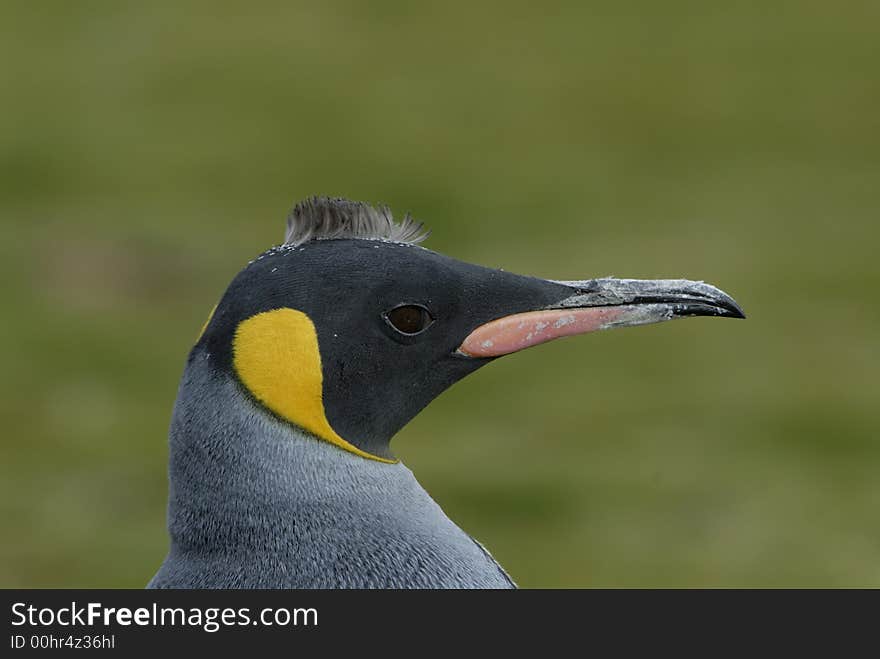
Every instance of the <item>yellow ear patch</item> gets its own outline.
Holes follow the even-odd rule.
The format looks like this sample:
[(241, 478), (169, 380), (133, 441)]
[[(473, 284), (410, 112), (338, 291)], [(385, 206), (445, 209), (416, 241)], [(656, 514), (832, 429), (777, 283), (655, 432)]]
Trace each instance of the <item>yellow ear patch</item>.
[(253, 316), (238, 324), (233, 341), (233, 366), (241, 381), (260, 402), (277, 415), (315, 435), (343, 449), (362, 457), (388, 463), (397, 462), (365, 452), (339, 436), (328, 423), (323, 405), (323, 376), (317, 336), (313, 323), (305, 313), (289, 308), (280, 308)]

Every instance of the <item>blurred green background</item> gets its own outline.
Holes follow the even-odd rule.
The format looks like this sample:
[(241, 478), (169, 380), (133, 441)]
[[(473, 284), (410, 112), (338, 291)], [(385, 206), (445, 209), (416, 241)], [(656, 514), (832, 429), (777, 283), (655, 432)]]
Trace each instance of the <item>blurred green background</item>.
[(880, 439), (877, 434), (880, 363), (880, 110), (880, 4), (874, 1), (705, 3), (694, 0), (571, 2), (321, 3), (13, 2), (0, 7), (0, 204), (3, 289), (0, 472), (0, 586), (141, 587), (166, 554), (166, 431), (180, 373), (194, 336), (233, 275), (253, 256), (282, 239), (285, 212), (299, 198), (324, 193), (389, 204), (396, 212), (411, 211), (434, 230), (427, 246), (464, 260), (550, 278), (604, 276), (705, 278), (735, 295), (750, 316), (746, 322), (699, 319), (562, 340), (500, 361), (451, 389), (401, 432), (392, 445), (450, 516), (487, 545), (522, 586), (880, 586)]

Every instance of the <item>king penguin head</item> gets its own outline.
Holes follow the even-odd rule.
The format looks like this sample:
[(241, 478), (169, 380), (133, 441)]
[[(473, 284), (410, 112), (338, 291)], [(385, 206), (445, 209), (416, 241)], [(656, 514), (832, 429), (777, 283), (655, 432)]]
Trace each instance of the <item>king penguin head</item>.
[(203, 330), (194, 349), (208, 355), (216, 367), (229, 374), (261, 410), (345, 451), (379, 462), (395, 462), (389, 443), (396, 432), (450, 385), (498, 357), (560, 337), (615, 327), (646, 324), (688, 316), (745, 317), (735, 300), (710, 284), (685, 280), (641, 280), (606, 278), (575, 281), (552, 281), (468, 264), (417, 246), (427, 235), (409, 216), (396, 223), (387, 210), (341, 199), (314, 198), (298, 204), (290, 214), (285, 243), (258, 256), (234, 278)]

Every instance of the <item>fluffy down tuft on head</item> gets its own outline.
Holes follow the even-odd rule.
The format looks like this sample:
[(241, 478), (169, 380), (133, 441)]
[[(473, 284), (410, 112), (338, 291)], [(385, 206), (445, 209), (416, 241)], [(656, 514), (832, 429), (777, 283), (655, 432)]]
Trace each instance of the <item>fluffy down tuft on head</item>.
[(421, 222), (417, 222), (407, 213), (400, 222), (395, 221), (387, 206), (374, 207), (362, 202), (356, 202), (341, 198), (313, 197), (298, 203), (288, 215), (284, 246), (296, 246), (315, 240), (350, 239), (385, 240), (398, 243), (417, 244), (426, 239), (429, 233)]

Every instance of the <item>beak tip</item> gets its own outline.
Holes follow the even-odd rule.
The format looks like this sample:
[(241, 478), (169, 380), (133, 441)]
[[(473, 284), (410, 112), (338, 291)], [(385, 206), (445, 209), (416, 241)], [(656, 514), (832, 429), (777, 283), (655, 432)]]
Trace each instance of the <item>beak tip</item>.
[(724, 296), (722, 308), (728, 313), (723, 314), (729, 318), (744, 319), (747, 317), (741, 306), (731, 297), (725, 294)]
[(738, 319), (745, 319), (746, 315), (742, 308), (734, 301), (730, 298), (717, 299), (710, 303), (701, 302), (697, 303), (684, 303), (674, 307), (673, 316), (680, 317), (705, 316)]
[(744, 311), (732, 298), (725, 299), (723, 305), (719, 306), (720, 316), (738, 319), (744, 319), (747, 317)]
[[(710, 313), (706, 315), (715, 315), (721, 317), (740, 319), (746, 319), (746, 314), (742, 308), (733, 297), (714, 286), (700, 282), (694, 288), (700, 293), (703, 298), (702, 303), (696, 306), (707, 308), (705, 310), (714, 309), (714, 314)], [(699, 312), (694, 315), (702, 315)]]

